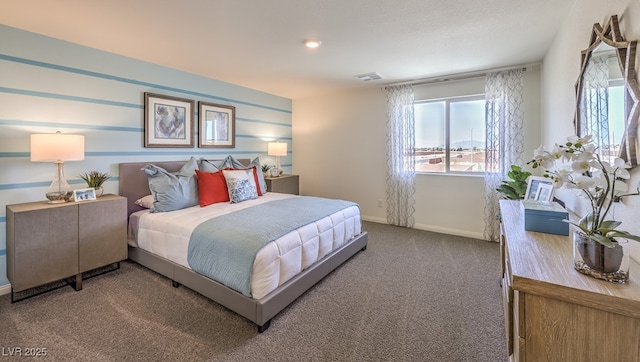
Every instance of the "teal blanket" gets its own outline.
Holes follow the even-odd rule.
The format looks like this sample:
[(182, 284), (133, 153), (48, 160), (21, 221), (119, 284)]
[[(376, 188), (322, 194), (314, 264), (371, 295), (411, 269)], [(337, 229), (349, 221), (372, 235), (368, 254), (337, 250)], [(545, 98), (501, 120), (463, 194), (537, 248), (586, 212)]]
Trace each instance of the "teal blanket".
[(192, 269), (250, 297), (250, 280), (253, 264), (258, 251), (268, 243), (296, 229), (319, 220), (336, 212), (358, 204), (349, 201), (303, 196), (280, 200), (275, 200), (208, 220), (197, 226), (191, 236), (188, 248), (188, 263)]

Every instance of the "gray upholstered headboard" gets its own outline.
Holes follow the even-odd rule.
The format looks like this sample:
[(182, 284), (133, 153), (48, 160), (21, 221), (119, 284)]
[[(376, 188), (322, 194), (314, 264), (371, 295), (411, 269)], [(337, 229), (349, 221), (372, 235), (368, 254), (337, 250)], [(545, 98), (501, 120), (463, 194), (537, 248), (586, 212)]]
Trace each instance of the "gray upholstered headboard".
[[(135, 204), (135, 201), (151, 193), (148, 184), (148, 180), (146, 175), (142, 169), (145, 165), (152, 164), (161, 167), (170, 172), (178, 171), (187, 161), (166, 161), (158, 162), (149, 161), (145, 162), (119, 163), (119, 194), (127, 198), (127, 215), (143, 209), (143, 208)], [(243, 164), (248, 165), (251, 161), (247, 159), (237, 159)]]

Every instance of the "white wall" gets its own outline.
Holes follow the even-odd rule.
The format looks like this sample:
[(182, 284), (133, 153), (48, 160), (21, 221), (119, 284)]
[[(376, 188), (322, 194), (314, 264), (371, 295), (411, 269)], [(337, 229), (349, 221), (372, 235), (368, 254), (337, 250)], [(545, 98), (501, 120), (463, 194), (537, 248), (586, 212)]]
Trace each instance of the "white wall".
[[(542, 68), (542, 114), (541, 133), (543, 143), (548, 146), (564, 141), (567, 136), (574, 134), (573, 121), (575, 102), (575, 91), (574, 86), (580, 71), (580, 54), (588, 45), (594, 23), (606, 24), (611, 15), (618, 15), (622, 32), (626, 40), (640, 40), (640, 0), (581, 0), (576, 3), (556, 37), (544, 60)], [(640, 197), (631, 197), (616, 205), (615, 218), (623, 222), (620, 228), (640, 236)], [(640, 180), (640, 166), (632, 171), (632, 178), (629, 185), (637, 185)], [(640, 261), (640, 243), (631, 242), (634, 258)], [(580, 204), (568, 199), (567, 206), (576, 211), (581, 212)]]
[[(348, 199), (360, 203), (363, 219), (386, 223), (385, 199), (386, 173), (386, 93), (378, 87), (293, 101), (293, 147), (297, 150), (293, 157), (294, 173), (301, 175), (301, 194)], [(418, 174), (416, 182), (416, 228), (483, 239), (484, 185), (482, 177)], [(535, 68), (525, 73), (525, 133), (528, 137), (525, 146), (525, 154), (530, 155), (539, 144), (539, 125), (540, 95), (539, 70)], [(484, 93), (484, 78), (470, 80), (415, 87), (416, 99), (423, 99)], [(380, 199), (382, 207), (377, 206)]]
[(362, 215), (369, 219), (384, 222), (386, 215), (383, 208), (379, 208), (377, 202), (385, 199), (386, 141), (386, 95), (381, 89), (373, 88), (364, 90), (293, 101), (293, 146), (296, 151), (293, 156), (294, 172), (300, 175), (300, 190), (302, 194), (347, 199), (360, 203)]

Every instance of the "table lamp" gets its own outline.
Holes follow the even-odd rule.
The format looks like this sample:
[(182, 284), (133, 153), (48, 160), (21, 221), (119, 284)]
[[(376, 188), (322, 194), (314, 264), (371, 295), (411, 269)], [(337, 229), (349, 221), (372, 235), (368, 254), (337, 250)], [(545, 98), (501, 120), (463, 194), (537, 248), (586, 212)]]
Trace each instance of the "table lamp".
[(280, 164), (280, 156), (287, 156), (287, 143), (273, 142), (268, 142), (268, 150), (267, 152), (269, 156), (275, 156), (276, 164), (275, 169), (277, 170), (277, 174), (271, 174), (275, 176), (279, 176), (282, 171)]
[(56, 168), (53, 181), (47, 191), (46, 196), (50, 203), (63, 203), (69, 201), (73, 193), (71, 188), (65, 179), (63, 169), (64, 161), (76, 161), (84, 159), (85, 144), (83, 135), (77, 135), (63, 134), (59, 131), (54, 134), (32, 134), (30, 150), (31, 155), (30, 160), (33, 162), (54, 162)]

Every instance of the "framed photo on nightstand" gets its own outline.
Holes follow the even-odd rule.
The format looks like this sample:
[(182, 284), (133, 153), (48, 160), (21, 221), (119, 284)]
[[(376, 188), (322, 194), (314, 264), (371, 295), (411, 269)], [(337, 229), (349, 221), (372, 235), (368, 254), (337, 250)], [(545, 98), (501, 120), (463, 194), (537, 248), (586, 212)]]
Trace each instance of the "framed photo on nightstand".
[(95, 188), (87, 188), (85, 189), (78, 189), (73, 191), (74, 202), (78, 202), (92, 200), (96, 200)]

